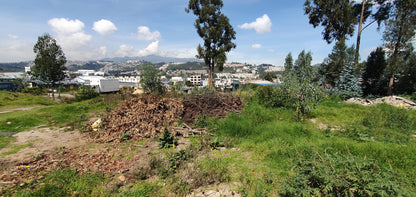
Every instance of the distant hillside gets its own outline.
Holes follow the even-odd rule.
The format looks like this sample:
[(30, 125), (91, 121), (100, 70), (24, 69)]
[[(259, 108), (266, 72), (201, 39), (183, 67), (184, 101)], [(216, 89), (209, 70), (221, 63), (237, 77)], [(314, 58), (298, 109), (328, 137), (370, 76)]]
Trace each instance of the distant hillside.
[(23, 69), (31, 63), (32, 62), (19, 62), (15, 63), (0, 63), (0, 68), (2, 71), (11, 72), (21, 72), (25, 70)]
[(194, 58), (179, 58), (169, 57), (165, 57), (154, 55), (148, 55), (150, 56), (136, 57), (122, 57), (106, 58), (99, 61), (116, 62), (136, 61), (142, 61), (156, 63), (160, 63), (165, 62), (163, 63), (182, 62), (202, 62), (201, 60)]
[[(181, 58), (165, 57), (153, 55), (141, 57), (122, 57), (106, 58), (101, 60), (95, 61), (97, 60), (91, 61), (76, 61), (68, 60), (66, 66), (70, 70), (86, 69), (91, 70), (103, 70), (101, 69), (110, 70), (131, 70), (132, 67), (136, 68), (141, 63), (146, 62), (150, 62), (154, 64), (158, 67), (161, 66), (160, 63), (174, 63), (180, 62), (184, 63), (191, 62), (198, 65), (198, 67), (201, 67), (200, 63), (203, 64), (202, 61), (195, 58)], [(33, 61), (26, 61), (28, 62), (5, 63), (0, 63), (0, 71), (8, 71), (17, 72), (24, 71), (24, 68), (30, 65), (33, 65)], [(135, 61), (133, 62), (127, 62), (129, 61)], [(188, 67), (189, 65), (184, 66)]]

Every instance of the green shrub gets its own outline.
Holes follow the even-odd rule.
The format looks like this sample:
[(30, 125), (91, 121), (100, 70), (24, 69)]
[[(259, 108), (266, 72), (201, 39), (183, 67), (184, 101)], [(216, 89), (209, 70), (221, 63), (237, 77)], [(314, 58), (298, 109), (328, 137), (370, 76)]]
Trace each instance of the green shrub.
[(166, 148), (170, 148), (178, 145), (178, 144), (177, 140), (175, 140), (173, 135), (171, 134), (167, 128), (165, 128), (161, 138), (159, 138), (159, 148), (163, 149)]
[(388, 169), (381, 168), (375, 161), (365, 158), (361, 158), (351, 155), (347, 155), (313, 152), (312, 155), (308, 155), (300, 159), (294, 168), (296, 173), (291, 177), (284, 181), (281, 186), (280, 191), (280, 196), (405, 196), (409, 195), (408, 191), (401, 186), (401, 182), (395, 173)]
[(35, 86), (37, 87), (26, 87), (21, 90), (22, 93), (28, 93), (34, 95), (42, 95), (46, 93), (46, 89), (42, 89), (42, 88)]
[(98, 92), (96, 92), (94, 88), (90, 86), (86, 86), (82, 85), (84, 86), (79, 87), (78, 91), (76, 92), (75, 97), (76, 101), (80, 101), (94, 98), (100, 95)]

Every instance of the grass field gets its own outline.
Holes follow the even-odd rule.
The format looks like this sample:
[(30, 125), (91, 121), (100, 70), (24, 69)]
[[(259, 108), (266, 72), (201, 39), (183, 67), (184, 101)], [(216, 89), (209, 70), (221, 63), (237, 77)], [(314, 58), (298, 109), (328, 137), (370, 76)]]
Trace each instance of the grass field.
[[(169, 194), (184, 196), (200, 185), (239, 182), (238, 191), (242, 196), (308, 196), (312, 195), (339, 196), (414, 196), (416, 189), (416, 130), (416, 112), (387, 105), (365, 106), (343, 103), (339, 98), (329, 98), (323, 102), (302, 123), (295, 120), (295, 111), (282, 108), (267, 108), (259, 104), (255, 100), (247, 102), (241, 113), (228, 115), (224, 120), (208, 119), (205, 124), (214, 132), (216, 138), (190, 137), (191, 146), (181, 153), (173, 150), (161, 150), (158, 154), (164, 155), (165, 160), (154, 160), (153, 166), (158, 178), (150, 182), (146, 179), (150, 169), (137, 172), (137, 181), (124, 187), (105, 187), (110, 178), (102, 174), (79, 174), (70, 169), (58, 170), (47, 176), (32, 191), (30, 183), (19, 189), (17, 196), (82, 196), (86, 195), (99, 196), (165, 196)], [(0, 116), (0, 123), (13, 122), (9, 125), (3, 123), (0, 127), (0, 132), (21, 131), (43, 124), (47, 126), (73, 124), (74, 120), (81, 120), (91, 114), (103, 113), (110, 105), (114, 106), (117, 102), (104, 102), (105, 98), (100, 98), (69, 104), (53, 104), (41, 109), (35, 109), (23, 112), (11, 112)], [(14, 138), (0, 136), (0, 148), (7, 146)], [(213, 141), (217, 144), (225, 145), (228, 149), (216, 151)], [(212, 147), (208, 152), (197, 152), (208, 144)], [(198, 181), (191, 184), (186, 181), (185, 176)], [(9, 195), (6, 190), (1, 195)], [(193, 163), (190, 168), (186, 163)]]

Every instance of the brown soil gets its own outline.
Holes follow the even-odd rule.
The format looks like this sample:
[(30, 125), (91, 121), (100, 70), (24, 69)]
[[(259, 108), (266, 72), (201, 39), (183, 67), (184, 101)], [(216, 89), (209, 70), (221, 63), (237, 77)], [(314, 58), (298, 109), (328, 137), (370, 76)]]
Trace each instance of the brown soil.
[[(57, 148), (65, 146), (66, 148), (70, 148), (80, 146), (85, 144), (86, 142), (82, 137), (82, 135), (78, 132), (63, 132), (64, 128), (51, 130), (48, 128), (43, 128), (24, 132), (19, 132), (13, 136), (16, 137), (16, 141), (11, 144), (11, 146), (17, 145), (30, 144), (30, 146), (21, 150), (16, 154), (8, 155), (1, 158), (0, 163), (4, 165), (4, 164), (9, 163), (14, 163), (30, 159), (39, 155), (54, 151)], [(10, 150), (10, 147), (0, 150), (0, 155)]]
[(7, 113), (17, 111), (23, 111), (30, 110), (36, 108), (42, 108), (42, 106), (31, 106), (29, 107), (23, 107), (15, 108), (0, 110), (0, 114), (3, 113)]

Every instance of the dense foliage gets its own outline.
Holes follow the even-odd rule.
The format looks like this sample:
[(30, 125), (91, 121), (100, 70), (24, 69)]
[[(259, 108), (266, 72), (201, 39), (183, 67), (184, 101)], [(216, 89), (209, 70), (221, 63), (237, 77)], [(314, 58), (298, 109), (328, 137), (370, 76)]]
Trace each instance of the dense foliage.
[(383, 38), (385, 42), (385, 46), (388, 50), (389, 64), (387, 68), (387, 71), (390, 77), (387, 95), (391, 95), (393, 91), (393, 86), (395, 78), (399, 69), (401, 64), (402, 66), (406, 60), (408, 56), (413, 50), (412, 42), (416, 32), (416, 1), (412, 0), (398, 0), (394, 2), (394, 9), (392, 10), (390, 19), (386, 23), (386, 27), (384, 33)]
[(371, 52), (367, 59), (366, 65), (364, 69), (362, 77), (363, 79), (363, 92), (364, 96), (371, 95), (382, 95), (384, 94), (383, 90), (384, 86), (381, 79), (383, 76), (383, 74), (387, 64), (385, 57), (385, 53), (383, 49), (384, 48), (378, 47), (375, 51)]
[(94, 98), (100, 95), (93, 87), (89, 86), (83, 86), (85, 85), (81, 86), (80, 86), (75, 94), (75, 97), (76, 101), (80, 101)]
[(359, 80), (355, 75), (354, 72), (354, 66), (351, 61), (351, 63), (345, 65), (343, 70), (340, 74), (339, 80), (337, 81), (336, 86), (336, 94), (341, 97), (341, 98), (346, 99), (354, 97), (360, 97), (362, 96), (362, 92)]
[(161, 84), (161, 80), (157, 70), (153, 65), (149, 64), (144, 64), (146, 65), (142, 65), (141, 78), (141, 79), (140, 83), (143, 89), (149, 92), (154, 93), (163, 93), (163, 88)]
[(267, 106), (274, 107), (284, 107), (296, 110), (296, 116), (298, 120), (302, 120), (308, 113), (316, 107), (318, 103), (323, 97), (323, 93), (319, 88), (317, 83), (313, 81), (314, 72), (311, 65), (312, 57), (310, 52), (302, 51), (299, 55), (297, 60), (292, 64), (291, 54), (288, 54), (285, 65), (286, 69), (282, 75), (283, 81), (282, 85), (276, 86), (265, 86), (260, 88), (257, 92), (257, 96), (260, 102), (261, 103)]
[[(64, 79), (65, 75), (64, 70), (66, 70), (65, 64), (66, 60), (65, 56), (60, 46), (57, 44), (55, 39), (48, 34), (44, 34), (43, 36), (38, 37), (38, 40), (33, 49), (34, 53), (36, 53), (36, 57), (34, 61), (35, 65), (31, 69), (31, 73), (36, 79), (41, 81), (47, 84), (51, 88), (55, 88), (56, 83)], [(53, 97), (55, 92), (52, 92)]]
[(280, 192), (280, 196), (405, 196), (410, 195), (405, 189), (401, 187), (400, 180), (395, 173), (388, 169), (383, 169), (373, 160), (366, 158), (361, 158), (351, 155), (342, 155), (337, 153), (319, 152), (313, 152), (311, 155), (304, 158), (300, 158), (296, 164), (294, 169), (296, 174), (283, 183)]

